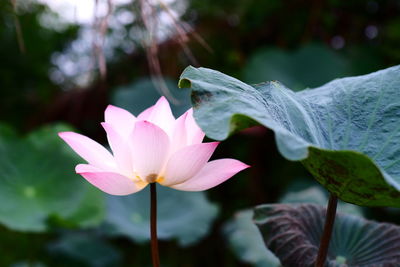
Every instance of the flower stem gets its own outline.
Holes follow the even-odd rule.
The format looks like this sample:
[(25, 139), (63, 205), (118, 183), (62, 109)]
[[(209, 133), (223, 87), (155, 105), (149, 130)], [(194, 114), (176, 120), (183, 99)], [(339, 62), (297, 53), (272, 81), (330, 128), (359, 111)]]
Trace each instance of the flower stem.
[(325, 263), (329, 246), (330, 241), (334, 224), (336, 215), (337, 206), (337, 202), (338, 200), (336, 196), (332, 194), (330, 194), (326, 215), (325, 224), (323, 234), (321, 240), (317, 258), (315, 263), (315, 267), (323, 267)]
[(150, 183), (150, 199), (151, 207), (150, 226), (151, 237), (151, 241), (152, 259), (153, 267), (159, 267), (160, 265), (158, 246), (157, 231), (157, 200), (156, 183)]

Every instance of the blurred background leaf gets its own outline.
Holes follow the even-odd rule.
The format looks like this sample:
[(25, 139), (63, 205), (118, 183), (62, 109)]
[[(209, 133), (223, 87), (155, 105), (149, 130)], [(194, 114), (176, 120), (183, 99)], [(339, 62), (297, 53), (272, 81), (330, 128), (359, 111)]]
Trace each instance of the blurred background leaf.
[[(211, 225), (218, 213), (218, 207), (207, 200), (203, 192), (184, 192), (171, 189), (166, 187), (158, 186), (157, 190), (158, 212), (157, 224), (158, 230), (158, 238), (161, 240), (176, 239), (181, 246), (186, 246), (197, 242), (209, 232)], [(130, 237), (136, 242), (146, 242), (150, 240), (150, 214), (149, 187), (135, 194), (123, 197), (108, 196), (108, 214), (105, 227), (111, 235), (124, 235)]]
[(29, 262), (20, 262), (13, 264), (9, 267), (46, 267), (46, 265), (42, 263), (38, 263), (34, 262), (35, 263)]
[(56, 241), (49, 244), (48, 249), (54, 256), (56, 262), (64, 264), (61, 266), (79, 266), (102, 267), (121, 266), (121, 261), (122, 257), (120, 252), (114, 247), (101, 238), (93, 234), (87, 233), (74, 233), (66, 232)]
[(103, 195), (87, 184), (72, 171), (78, 160), (72, 151), (58, 138), (57, 133), (71, 128), (60, 125), (44, 127), (24, 137), (11, 136), (6, 134), (0, 136), (0, 173), (0, 193), (1, 198), (0, 213), (0, 221), (8, 227), (14, 230), (27, 231), (44, 231), (48, 229), (48, 223), (51, 217), (56, 217), (76, 227), (85, 227), (99, 225), (104, 215), (104, 206)]
[[(112, 98), (112, 103), (117, 106), (121, 107), (131, 112), (132, 114), (137, 115), (150, 106), (154, 105), (161, 96), (160, 92), (157, 89), (153, 81), (149, 78), (144, 77), (139, 80), (132, 83), (132, 84), (116, 88)], [(190, 91), (178, 89), (177, 85), (177, 81), (167, 78), (164, 79), (165, 83), (169, 90), (175, 101), (170, 104), (175, 117), (178, 117), (184, 113), (187, 109), (191, 108), (190, 97)]]
[(252, 266), (261, 267), (277, 267), (282, 266), (278, 258), (269, 250), (265, 247), (262, 237), (253, 221), (253, 216), (254, 214), (252, 210), (244, 210), (235, 214), (234, 218), (224, 226), (224, 233), (227, 235), (230, 246), (240, 259), (244, 262), (252, 264)]
[(350, 69), (349, 62), (345, 57), (337, 52), (333, 51), (327, 47), (319, 44), (311, 44), (302, 47), (296, 51), (287, 51), (275, 48), (263, 48), (255, 52), (249, 59), (243, 71), (244, 81), (251, 84), (261, 83), (266, 81), (275, 80), (282, 82), (286, 86), (294, 90), (301, 90), (310, 87), (315, 87), (320, 86), (327, 82), (336, 78), (350, 76), (352, 73)]

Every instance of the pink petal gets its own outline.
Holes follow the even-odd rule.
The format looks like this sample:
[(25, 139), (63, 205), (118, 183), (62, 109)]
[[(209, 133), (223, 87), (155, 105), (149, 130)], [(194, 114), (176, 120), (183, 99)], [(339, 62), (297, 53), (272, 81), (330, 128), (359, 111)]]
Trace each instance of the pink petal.
[(186, 146), (187, 146), (187, 140), (186, 121), (187, 113), (184, 113), (183, 115), (178, 118), (175, 122), (173, 133), (171, 139), (171, 149), (170, 153), (173, 153), (178, 150)]
[(134, 170), (142, 180), (149, 179), (148, 175), (158, 175), (164, 166), (169, 152), (170, 144), (168, 135), (159, 127), (154, 124), (147, 121), (140, 121), (136, 123), (135, 128), (132, 134), (131, 141), (132, 161)]
[(114, 195), (126, 195), (134, 193), (139, 191), (143, 189), (147, 184), (142, 182), (140, 183), (136, 183), (130, 179), (118, 173), (112, 172), (105, 172), (98, 169), (92, 166), (84, 164), (80, 164), (76, 166), (76, 172), (81, 175), (90, 183), (101, 190), (109, 194)]
[(98, 143), (91, 139), (83, 135), (72, 132), (60, 132), (58, 135), (80, 156), (84, 159), (90, 164), (96, 167), (100, 168), (104, 170), (113, 170), (116, 168), (114, 159), (107, 149), (106, 149)]
[(201, 191), (209, 189), (218, 185), (230, 178), (237, 173), (249, 167), (249, 166), (237, 160), (231, 159), (219, 159), (207, 163), (203, 169), (201, 170), (192, 178), (183, 183), (171, 186), (172, 188), (185, 191)]
[(215, 150), (219, 143), (217, 142), (213, 142), (211, 143), (205, 143), (197, 144), (185, 147), (178, 151), (173, 154), (170, 158), (166, 167), (164, 179), (161, 183), (162, 185), (169, 186), (181, 183), (191, 178), (192, 177), (203, 168)]
[(121, 108), (110, 105), (109, 105), (105, 111), (105, 122), (111, 125), (123, 138), (127, 138), (131, 133), (135, 124), (136, 120), (135, 116), (126, 110)]
[(128, 176), (133, 174), (133, 170), (132, 165), (132, 161), (128, 144), (127, 140), (121, 137), (111, 124), (105, 122), (101, 124), (107, 133), (108, 141), (113, 152), (114, 157), (119, 169), (121, 173)]
[(188, 144), (197, 144), (202, 142), (204, 138), (205, 134), (198, 125), (195, 120), (193, 116), (193, 110), (192, 108), (187, 111), (186, 126), (186, 127), (188, 134)]
[(154, 105), (150, 107), (145, 110), (138, 115), (137, 118), (139, 120), (149, 120), (150, 117), (153, 111), (154, 107)]
[(157, 102), (155, 105), (139, 115), (141, 120), (146, 120), (155, 124), (165, 131), (168, 135), (172, 135), (173, 128), (175, 121), (175, 119), (171, 111), (170, 106), (166, 98), (162, 96)]

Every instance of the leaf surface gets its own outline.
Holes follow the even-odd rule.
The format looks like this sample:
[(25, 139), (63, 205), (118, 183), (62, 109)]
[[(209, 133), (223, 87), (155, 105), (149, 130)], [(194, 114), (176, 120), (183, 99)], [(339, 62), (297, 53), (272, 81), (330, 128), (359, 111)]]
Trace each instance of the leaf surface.
[(256, 124), (260, 124), (274, 131), (277, 145), (280, 152), (287, 159), (301, 162), (323, 186), (343, 200), (357, 205), (374, 206), (389, 206), (400, 207), (400, 93), (400, 67), (396, 66), (367, 75), (338, 79), (316, 89), (309, 89), (296, 93), (275, 81), (252, 86), (214, 70), (203, 68), (188, 67), (181, 76), (179, 86), (192, 88), (192, 101), (195, 119), (208, 137), (219, 140), (227, 138), (229, 134)]

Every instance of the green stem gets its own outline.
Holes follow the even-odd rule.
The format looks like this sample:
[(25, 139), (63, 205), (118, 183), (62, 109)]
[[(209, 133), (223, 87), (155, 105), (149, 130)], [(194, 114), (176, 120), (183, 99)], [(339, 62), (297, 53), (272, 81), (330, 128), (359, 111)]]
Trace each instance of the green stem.
[(156, 187), (156, 183), (150, 183), (150, 194), (151, 212), (150, 223), (151, 241), (152, 259), (153, 267), (159, 267), (160, 265), (158, 246), (157, 231), (157, 198)]
[(315, 267), (323, 267), (325, 263), (329, 246), (330, 241), (333, 229), (335, 218), (336, 217), (337, 203), (338, 200), (336, 196), (332, 194), (330, 194), (326, 215), (325, 224), (323, 234), (321, 240), (317, 258), (315, 263)]

